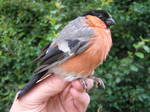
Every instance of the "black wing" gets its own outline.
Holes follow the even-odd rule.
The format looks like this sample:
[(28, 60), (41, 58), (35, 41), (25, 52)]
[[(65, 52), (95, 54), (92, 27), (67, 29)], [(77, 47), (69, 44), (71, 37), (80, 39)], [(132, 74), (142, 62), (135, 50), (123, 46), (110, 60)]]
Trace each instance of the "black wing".
[(70, 50), (70, 52), (65, 52), (59, 49), (58, 45), (54, 47), (50, 47), (50, 46), (46, 48), (43, 54), (42, 52), (42, 55), (36, 60), (40, 60), (41, 62), (41, 66), (40, 66), (34, 71), (37, 72), (43, 72), (43, 71), (48, 69), (57, 64), (61, 62), (63, 62), (63, 60), (65, 60), (71, 57), (80, 53), (86, 49), (89, 47), (87, 46), (89, 46), (87, 41), (73, 40), (68, 40), (70, 39), (66, 40), (67, 43)]

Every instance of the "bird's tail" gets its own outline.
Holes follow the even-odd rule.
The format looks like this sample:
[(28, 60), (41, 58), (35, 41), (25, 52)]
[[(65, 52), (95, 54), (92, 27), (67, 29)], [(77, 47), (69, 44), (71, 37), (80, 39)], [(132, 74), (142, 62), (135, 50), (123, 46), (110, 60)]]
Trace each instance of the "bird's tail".
[(34, 88), (34, 86), (39, 79), (49, 70), (45, 70), (45, 71), (38, 73), (32, 77), (32, 79), (21, 89), (20, 90), (18, 94), (17, 99), (21, 98), (24, 94), (26, 94), (33, 86)]

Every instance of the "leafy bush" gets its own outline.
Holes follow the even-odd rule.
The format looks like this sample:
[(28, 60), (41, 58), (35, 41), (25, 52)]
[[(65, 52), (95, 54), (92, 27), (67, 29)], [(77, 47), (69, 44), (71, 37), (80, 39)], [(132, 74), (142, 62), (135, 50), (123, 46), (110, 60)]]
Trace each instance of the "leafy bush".
[(45, 45), (52, 40), (63, 27), (66, 24), (71, 20), (80, 15), (84, 11), (97, 8), (98, 9), (102, 8), (108, 10), (115, 19), (117, 24), (112, 27), (113, 47), (109, 56), (106, 62), (102, 66), (98, 68), (95, 74), (100, 77), (104, 80), (106, 86), (106, 90), (95, 90), (95, 89), (90, 92), (91, 96), (91, 102), (89, 106), (88, 112), (134, 112), (146, 112), (150, 111), (150, 94), (149, 90), (150, 72), (150, 63), (149, 59), (150, 47), (149, 49), (150, 42), (149, 38), (150, 34), (149, 30), (150, 20), (149, 16), (150, 12), (149, 7), (150, 7), (150, 3), (148, 0), (142, 1), (138, 0), (134, 1), (128, 0), (123, 1), (119, 0), (72, 0), (60, 1), (50, 0), (52, 1), (44, 0), (1, 0), (0, 3), (0, 112), (7, 112), (9, 109), (15, 94), (19, 87), (20, 89), (24, 84), (28, 82), (36, 65), (31, 64), (31, 62), (39, 53), (41, 48)]

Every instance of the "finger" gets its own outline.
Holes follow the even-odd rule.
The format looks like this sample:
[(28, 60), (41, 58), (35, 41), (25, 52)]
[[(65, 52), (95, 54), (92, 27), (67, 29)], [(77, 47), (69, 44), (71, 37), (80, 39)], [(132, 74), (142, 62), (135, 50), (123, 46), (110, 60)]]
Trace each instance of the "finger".
[[(82, 84), (81, 84), (79, 80), (76, 80), (72, 82), (72, 87), (76, 89), (81, 92), (84, 92), (85, 90), (85, 89)], [(90, 90), (93, 86), (94, 84), (92, 83), (94, 83), (93, 79), (85, 79), (85, 80), (87, 84), (87, 89)]]
[(61, 95), (62, 102), (63, 101), (69, 98), (70, 94), (69, 95), (70, 90), (72, 87), (71, 83), (70, 85), (69, 83), (62, 92)]
[(88, 105), (90, 101), (90, 99), (89, 95), (85, 92), (80, 92), (77, 90), (73, 88), (70, 90), (70, 91), (72, 95), (73, 99), (74, 106), (75, 106), (78, 112), (85, 112), (87, 109)]
[(40, 82), (26, 94), (19, 100), (22, 100), (26, 102), (30, 102), (34, 103), (32, 102), (40, 103), (47, 100), (52, 96), (54, 96), (59, 93), (64, 89), (67, 84), (63, 79), (63, 78), (60, 77), (55, 75), (56, 76), (52, 75), (54, 76), (50, 76)]

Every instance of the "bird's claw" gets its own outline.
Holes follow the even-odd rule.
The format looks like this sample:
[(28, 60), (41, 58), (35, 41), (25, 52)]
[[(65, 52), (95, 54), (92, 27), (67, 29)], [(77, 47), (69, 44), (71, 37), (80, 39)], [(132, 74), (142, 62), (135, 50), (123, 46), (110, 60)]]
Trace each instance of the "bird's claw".
[(88, 85), (86, 81), (87, 80), (81, 79), (80, 78), (80, 82), (83, 88), (87, 91), (88, 89)]
[(94, 82), (94, 87), (97, 88), (101, 89), (101, 88), (105, 89), (105, 86), (103, 80), (100, 78), (99, 78), (92, 76), (93, 77), (89, 77), (94, 80), (95, 84)]
[[(96, 88), (101, 89), (101, 88), (105, 89), (105, 86), (103, 80), (101, 78), (97, 78), (97, 77), (92, 76), (88, 78), (95, 80), (94, 81), (94, 88)], [(83, 87), (87, 92), (88, 90), (88, 85), (86, 81), (87, 80), (81, 79), (80, 78), (80, 82)]]

